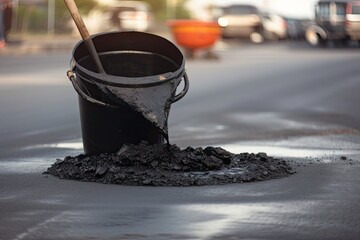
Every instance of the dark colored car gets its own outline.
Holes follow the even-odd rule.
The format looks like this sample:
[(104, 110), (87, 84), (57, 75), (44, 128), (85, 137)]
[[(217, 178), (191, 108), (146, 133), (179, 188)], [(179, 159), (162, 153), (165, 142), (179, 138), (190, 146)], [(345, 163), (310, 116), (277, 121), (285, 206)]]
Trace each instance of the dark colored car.
[(315, 18), (316, 24), (312, 25), (307, 29), (305, 34), (307, 42), (312, 46), (325, 46), (328, 40), (335, 41), (346, 44), (350, 40), (355, 40), (360, 41), (360, 1), (356, 0), (320, 0), (315, 7)]
[(249, 38), (252, 42), (256, 43), (260, 43), (264, 41), (263, 26), (261, 14), (259, 10), (255, 6), (251, 5), (231, 5), (223, 8), (222, 7), (221, 14), (218, 18), (218, 23), (222, 28), (222, 36), (225, 38), (234, 37), (245, 38)]

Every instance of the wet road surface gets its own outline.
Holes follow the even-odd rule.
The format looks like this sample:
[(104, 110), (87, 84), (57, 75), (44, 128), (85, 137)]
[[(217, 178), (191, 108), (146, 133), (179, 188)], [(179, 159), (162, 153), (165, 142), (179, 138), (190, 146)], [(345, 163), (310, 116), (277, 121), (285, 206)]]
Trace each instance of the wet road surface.
[(184, 147), (214, 145), (223, 147), (233, 152), (263, 152), (286, 159), (295, 167), (298, 173), (288, 178), (255, 183), (218, 186), (179, 188), (128, 187), (61, 180), (40, 174), (58, 158), (82, 152), (77, 96), (65, 76), (71, 53), (54, 54), (47, 56), (0, 57), (0, 194), (0, 239), (357, 239), (360, 235), (360, 196), (360, 113), (358, 105), (360, 101), (360, 88), (359, 49), (313, 49), (288, 43), (284, 44), (265, 44), (260, 46), (229, 44), (218, 48), (219, 61), (187, 60), (186, 65), (191, 83), (188, 95), (172, 107), (169, 123), (170, 141)]

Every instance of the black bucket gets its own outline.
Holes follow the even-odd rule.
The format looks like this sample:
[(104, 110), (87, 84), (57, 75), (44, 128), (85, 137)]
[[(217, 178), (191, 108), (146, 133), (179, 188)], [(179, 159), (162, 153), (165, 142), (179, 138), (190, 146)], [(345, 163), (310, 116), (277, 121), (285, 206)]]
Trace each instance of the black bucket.
[[(171, 104), (182, 98), (188, 90), (188, 81), (185, 71), (185, 64), (183, 55), (175, 45), (166, 39), (156, 35), (140, 32), (112, 32), (96, 35), (92, 37), (106, 74), (97, 73), (96, 68), (88, 53), (85, 43), (81, 41), (74, 47), (73, 54), (72, 71), (68, 71), (68, 76), (79, 96), (79, 104), (84, 152), (90, 155), (102, 153), (111, 153), (116, 152), (126, 143), (138, 144), (142, 141), (146, 141), (151, 144), (163, 143), (167, 135), (167, 120)], [(184, 89), (176, 96), (176, 88), (184, 78)]]

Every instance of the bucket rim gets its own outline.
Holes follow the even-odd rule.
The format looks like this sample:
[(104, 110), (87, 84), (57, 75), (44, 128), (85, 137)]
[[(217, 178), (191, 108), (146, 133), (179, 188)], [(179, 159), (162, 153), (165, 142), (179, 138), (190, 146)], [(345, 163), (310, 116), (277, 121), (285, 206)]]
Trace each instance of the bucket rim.
[[(183, 77), (185, 73), (185, 59), (182, 53), (174, 43), (161, 36), (149, 33), (132, 31), (114, 31), (110, 32), (100, 33), (91, 35), (91, 36), (99, 55), (106, 53), (117, 52), (130, 52), (128, 51), (151, 53), (157, 54), (172, 61), (177, 67), (177, 71), (165, 72), (160, 74), (137, 77), (130, 77), (111, 75), (92, 71), (82, 66), (78, 63), (81, 59), (76, 59), (76, 55), (79, 48), (84, 46), (86, 41), (81, 40), (76, 44), (72, 52), (71, 67), (74, 72), (83, 78), (86, 79), (83, 75), (87, 75), (94, 81), (100, 84), (121, 87), (147, 87), (159, 85), (166, 83), (174, 79), (178, 79)], [(157, 52), (149, 51), (143, 51), (136, 49), (137, 45), (131, 49), (115, 50), (104, 51), (101, 47), (97, 48), (96, 42), (101, 40), (101, 38), (111, 37), (111, 36), (123, 38), (128, 37), (137, 37), (148, 38), (141, 40), (146, 42), (146, 40), (157, 41), (161, 44), (166, 45), (166, 47), (170, 47), (173, 52), (178, 55), (177, 57), (181, 59), (181, 63), (177, 62), (169, 57)]]

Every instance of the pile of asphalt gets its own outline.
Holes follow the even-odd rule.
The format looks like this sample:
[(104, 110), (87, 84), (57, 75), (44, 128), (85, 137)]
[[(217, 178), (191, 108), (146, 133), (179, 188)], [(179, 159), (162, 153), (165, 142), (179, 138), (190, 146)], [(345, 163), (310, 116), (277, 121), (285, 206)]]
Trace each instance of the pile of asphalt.
[(164, 144), (158, 145), (150, 145), (144, 142), (138, 145), (124, 145), (118, 153), (112, 154), (106, 153), (92, 156), (82, 155), (73, 157), (68, 156), (63, 159), (58, 159), (45, 173), (64, 179), (111, 184), (116, 184), (132, 186), (190, 186), (213, 185), (261, 181), (286, 177), (295, 172), (288, 163), (284, 160), (271, 157), (264, 153), (252, 154), (254, 153), (247, 153), (235, 154), (218, 147), (195, 148), (189, 147), (182, 150), (177, 146)]

